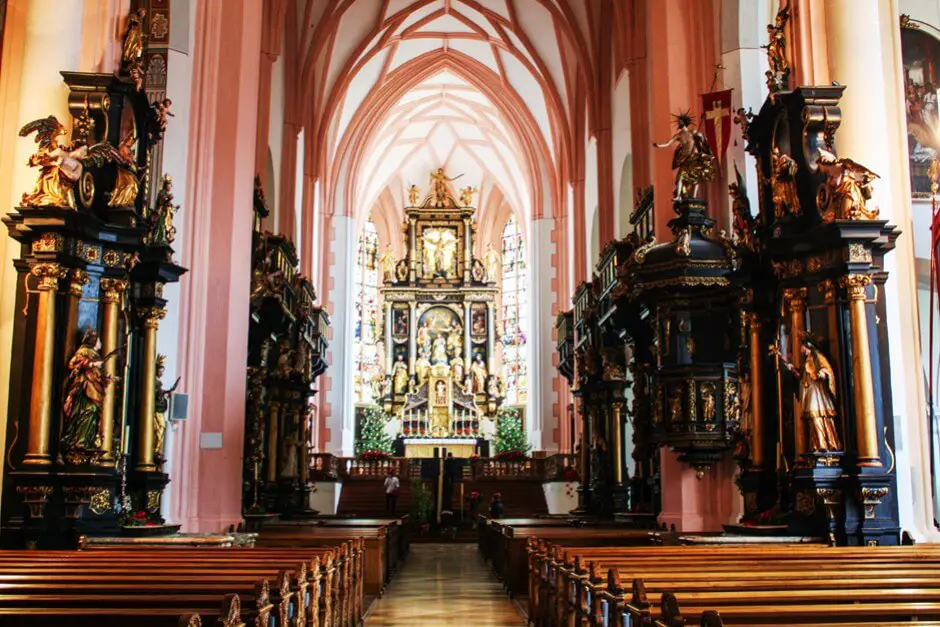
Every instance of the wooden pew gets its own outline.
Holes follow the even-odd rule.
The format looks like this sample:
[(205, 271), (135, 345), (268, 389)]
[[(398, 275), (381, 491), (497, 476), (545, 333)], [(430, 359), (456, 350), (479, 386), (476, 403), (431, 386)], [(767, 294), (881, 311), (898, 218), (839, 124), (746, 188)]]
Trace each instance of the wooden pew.
[[(355, 615), (352, 601), (346, 614), (336, 608), (344, 603), (331, 589), (335, 566), (331, 550), (312, 557), (308, 574), (306, 557), (315, 551), (260, 551), (252, 549), (140, 550), (74, 552), (0, 552), (0, 615), (27, 616), (20, 624), (33, 626), (43, 616), (58, 616), (72, 604), (83, 617), (101, 609), (108, 616), (126, 615), (129, 607), (145, 614), (148, 607), (164, 617), (170, 613), (211, 613), (223, 594), (274, 572), (275, 587), (271, 594), (271, 613), (274, 625), (341, 626), (359, 624), (362, 611)], [(287, 564), (298, 564), (293, 574), (277, 570)], [(250, 590), (241, 600), (246, 607), (255, 601)], [(50, 598), (43, 598), (40, 592), (48, 592), (51, 584), (57, 592)], [(122, 621), (95, 624), (138, 624), (137, 619), (132, 623)], [(336, 551), (340, 565), (345, 552), (342, 548)], [(255, 611), (253, 620), (265, 618)]]

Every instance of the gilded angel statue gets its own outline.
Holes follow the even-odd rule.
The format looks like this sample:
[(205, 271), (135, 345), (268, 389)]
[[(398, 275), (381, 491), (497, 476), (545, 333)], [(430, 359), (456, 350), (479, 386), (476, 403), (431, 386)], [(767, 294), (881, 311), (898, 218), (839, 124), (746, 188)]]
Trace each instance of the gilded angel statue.
[(669, 140), (661, 144), (653, 142), (655, 148), (667, 148), (676, 145), (671, 167), (676, 171), (676, 179), (674, 195), (675, 201), (696, 197), (700, 194), (700, 187), (702, 183), (714, 180), (717, 172), (717, 163), (704, 135), (700, 131), (692, 129), (693, 117), (686, 111), (675, 116), (677, 131)]
[(775, 19), (775, 24), (767, 26), (768, 37), (768, 44), (760, 47), (767, 51), (768, 62), (771, 70), (775, 76), (781, 77), (787, 74), (790, 69), (786, 51), (785, 28), (790, 16), (790, 4), (789, 0), (778, 12)]
[(130, 63), (138, 59), (142, 56), (145, 44), (145, 35), (143, 31), (146, 10), (140, 9), (129, 14), (125, 32), (122, 50), (122, 60), (126, 63)]
[(451, 178), (447, 176), (443, 168), (439, 168), (430, 174), (431, 191), (429, 199), (435, 207), (442, 207), (446, 205), (449, 195), (447, 187), (447, 183), (459, 179), (462, 175)]
[(82, 142), (65, 142), (66, 129), (55, 116), (35, 120), (23, 126), (19, 132), (19, 137), (28, 137), (35, 132), (35, 140), (38, 145), (37, 152), (28, 159), (28, 166), (40, 168), (39, 177), (32, 192), (22, 196), (22, 205), (30, 207), (45, 206), (78, 209), (75, 199), (74, 188), (81, 177), (85, 166), (95, 165), (100, 166), (106, 161), (121, 161), (122, 157), (115, 148), (106, 142), (88, 146)]
[(473, 200), (473, 196), (478, 190), (471, 186), (467, 186), (466, 188), (461, 189), (461, 195), (460, 193), (461, 203), (466, 207), (471, 207)]
[(408, 189), (408, 195), (409, 205), (413, 207), (417, 205), (420, 195), (420, 191), (417, 185), (412, 184)]
[(867, 209), (867, 201), (871, 199), (871, 189), (873, 181), (880, 177), (872, 171), (848, 158), (840, 158), (825, 149), (819, 149), (819, 155), (816, 162), (820, 170), (827, 175), (826, 183), (821, 186), (817, 195), (817, 206), (825, 222), (838, 219), (857, 220), (872, 220), (877, 218), (880, 213), (878, 209)]

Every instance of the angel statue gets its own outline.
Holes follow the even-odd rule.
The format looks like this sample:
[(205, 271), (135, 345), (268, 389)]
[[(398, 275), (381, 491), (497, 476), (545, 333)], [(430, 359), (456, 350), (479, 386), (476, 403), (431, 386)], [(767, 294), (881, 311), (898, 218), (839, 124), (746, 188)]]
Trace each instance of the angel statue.
[(163, 388), (162, 378), (165, 371), (165, 355), (158, 355), (156, 361), (155, 401), (154, 430), (154, 459), (161, 463), (165, 460), (164, 451), (165, 436), (167, 425), (167, 419), (166, 414), (169, 409), (170, 395), (175, 392), (180, 382), (179, 376), (173, 385), (168, 389)]
[(145, 36), (143, 30), (144, 22), (146, 15), (146, 10), (142, 9), (130, 13), (125, 32), (122, 50), (122, 61), (126, 63), (130, 63), (141, 58), (144, 49), (145, 41)]
[(824, 221), (828, 222), (836, 219), (859, 220), (872, 220), (877, 218), (880, 213), (878, 209), (867, 209), (866, 202), (871, 199), (872, 182), (880, 177), (872, 171), (848, 158), (840, 158), (825, 149), (819, 149), (819, 155), (816, 162), (820, 170), (827, 175), (827, 182), (821, 186), (817, 195), (817, 205)]
[(751, 213), (750, 205), (746, 189), (744, 178), (735, 164), (736, 181), (730, 184), (728, 189), (732, 202), (733, 226), (733, 244), (752, 251), (754, 247), (754, 218)]
[(149, 217), (149, 228), (148, 243), (152, 246), (166, 246), (172, 244), (175, 238), (176, 229), (173, 225), (174, 215), (179, 206), (173, 204), (174, 197), (172, 191), (172, 177), (168, 174), (164, 174), (160, 188), (157, 195), (155, 206)]
[(117, 176), (108, 206), (113, 207), (123, 207), (134, 206), (139, 193), (140, 183), (139, 175), (132, 148), (137, 139), (136, 134), (130, 133), (120, 141), (117, 151), (118, 158), (114, 158), (117, 164)]
[(790, 72), (790, 66), (787, 57), (786, 47), (785, 28), (790, 16), (790, 5), (789, 0), (778, 12), (775, 19), (775, 24), (767, 26), (768, 38), (768, 44), (760, 47), (767, 51), (768, 63), (770, 68), (768, 76), (768, 87), (773, 91), (778, 91), (786, 88), (786, 78)]
[(783, 357), (778, 348), (773, 348), (772, 352), (786, 368), (799, 377), (800, 405), (802, 412), (802, 419), (809, 427), (812, 451), (817, 453), (824, 452), (842, 451), (842, 445), (836, 429), (836, 385), (834, 372), (828, 360), (809, 338), (803, 338), (801, 349), (803, 360), (802, 366), (798, 367)]
[(466, 207), (471, 207), (473, 200), (473, 195), (479, 190), (477, 190), (471, 186), (467, 186), (466, 188), (461, 189), (461, 203)]
[(175, 114), (171, 110), (172, 101), (168, 98), (163, 98), (165, 99), (158, 100), (151, 105), (158, 128), (161, 135), (166, 131), (169, 122), (168, 117), (175, 117)]
[(100, 422), (105, 390), (107, 385), (120, 379), (103, 373), (104, 363), (122, 351), (121, 347), (103, 358), (100, 356), (101, 344), (97, 333), (90, 329), (85, 332), (80, 345), (68, 362), (65, 398), (63, 405), (63, 421), (61, 441), (63, 454), (69, 463), (79, 463), (90, 460), (89, 455), (101, 450)]
[(676, 171), (676, 180), (673, 200), (677, 201), (700, 196), (700, 184), (714, 180), (717, 170), (717, 163), (704, 135), (700, 131), (692, 129), (693, 117), (687, 112), (682, 112), (675, 116), (677, 131), (669, 140), (662, 144), (652, 143), (657, 148), (667, 148), (676, 145), (671, 167)]
[(771, 176), (772, 198), (775, 218), (780, 219), (789, 214), (796, 215), (800, 213), (800, 207), (795, 178), (798, 166), (794, 159), (788, 155), (780, 151), (779, 147), (775, 146), (772, 151), (771, 164), (772, 169)]
[(420, 190), (416, 185), (412, 184), (408, 189), (408, 194), (409, 206), (413, 207), (417, 205), (420, 195)]

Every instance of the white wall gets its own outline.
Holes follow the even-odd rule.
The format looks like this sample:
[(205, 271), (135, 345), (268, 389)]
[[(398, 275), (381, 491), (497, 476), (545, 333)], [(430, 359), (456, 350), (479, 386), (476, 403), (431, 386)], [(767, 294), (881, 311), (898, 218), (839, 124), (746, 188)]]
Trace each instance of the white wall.
[(333, 335), (330, 349), (331, 359), (328, 371), (332, 384), (326, 395), (331, 407), (331, 414), (326, 425), (331, 431), (331, 438), (325, 450), (336, 455), (351, 456), (353, 452), (355, 421), (353, 379), (353, 314), (354, 310), (353, 267), (352, 260), (356, 245), (357, 236), (354, 219), (346, 216), (334, 216), (332, 220), (333, 237), (329, 244), (333, 261), (328, 272), (332, 283), (330, 290), (334, 310), (330, 312)]
[(557, 270), (551, 265), (551, 258), (555, 251), (555, 246), (551, 241), (554, 219), (548, 218), (530, 222), (529, 237), (530, 288), (529, 297), (530, 316), (529, 343), (527, 431), (533, 448), (548, 451), (557, 451), (558, 446), (553, 437), (559, 418), (552, 413), (556, 397), (553, 382), (558, 375), (551, 358), (555, 350), (553, 336), (554, 318), (551, 314), (555, 296), (551, 286)]

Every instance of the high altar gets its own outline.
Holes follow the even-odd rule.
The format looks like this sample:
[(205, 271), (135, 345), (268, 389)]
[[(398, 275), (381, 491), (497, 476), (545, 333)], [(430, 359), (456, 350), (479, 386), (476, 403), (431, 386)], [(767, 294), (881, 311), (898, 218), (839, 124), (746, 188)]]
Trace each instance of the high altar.
[(495, 309), (497, 290), (495, 282), (499, 264), (499, 254), (489, 248), (480, 260), (473, 255), (476, 230), (475, 208), (471, 206), (474, 190), (469, 187), (461, 190), (459, 202), (447, 187), (450, 180), (442, 168), (430, 174), (431, 189), (421, 202), (418, 186), (411, 186), (403, 227), (408, 257), (396, 261), (388, 249), (382, 257), (385, 344), (387, 371), (382, 400), (386, 410), (395, 417), (408, 447), (417, 446), (416, 438), (482, 438), (493, 429), (489, 417), (494, 415), (503, 395), (502, 381), (495, 373)]

